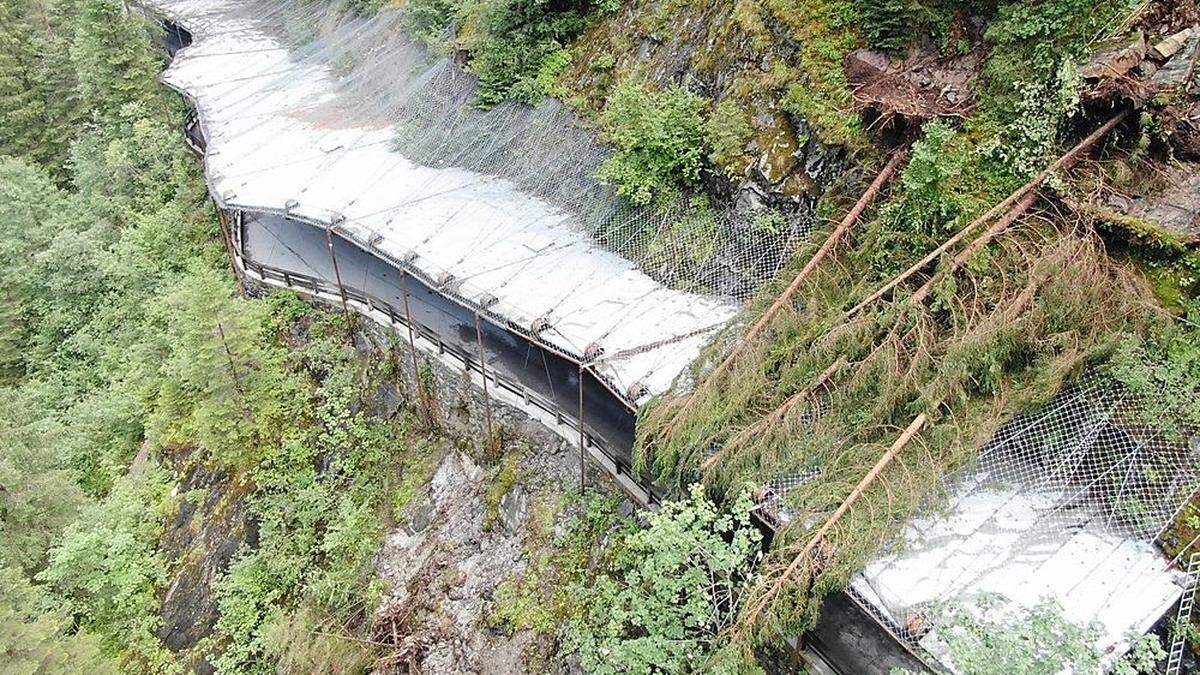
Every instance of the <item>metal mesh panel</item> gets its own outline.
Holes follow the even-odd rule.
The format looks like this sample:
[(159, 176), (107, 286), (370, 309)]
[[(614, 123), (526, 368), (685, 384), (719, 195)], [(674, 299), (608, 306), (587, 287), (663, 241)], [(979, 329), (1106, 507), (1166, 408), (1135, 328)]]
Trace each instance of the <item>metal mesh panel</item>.
[[(329, 70), (336, 78), (339, 96), (323, 105), (283, 112), (336, 128), (343, 119), (357, 127), (368, 121), (395, 128), (394, 145), (407, 159), (433, 167), (458, 168), (508, 182), (555, 207), (555, 217), (590, 235), (597, 243), (629, 259), (648, 274), (668, 287), (742, 302), (784, 265), (808, 226), (807, 221), (776, 231), (692, 205), (687, 196), (651, 209), (632, 206), (594, 176), (612, 150), (597, 142), (595, 130), (583, 127), (573, 110), (551, 98), (535, 107), (507, 102), (485, 110), (476, 106), (477, 81), (456, 62), (434, 55), (405, 35), (399, 10), (386, 8), (369, 19), (342, 12), (336, 3), (263, 0), (225, 5), (214, 11), (206, 36), (240, 30), (267, 34), (289, 47), (290, 59), (275, 72), (256, 75), (255, 87), (244, 97), (224, 105), (245, 107), (284, 88), (297, 67)], [(205, 25), (205, 18), (189, 11), (188, 23)], [(400, 211), (408, 203), (399, 199), (392, 209)]]
[[(915, 653), (922, 654), (929, 643), (922, 641), (948, 618), (950, 608), (967, 606), (982, 588), (1004, 586), (1003, 576), (1014, 569), (1068, 571), (1070, 583), (1045, 581), (1046, 587), (1070, 598), (1068, 616), (1079, 625), (1088, 625), (1130, 598), (1153, 577), (1160, 583), (1169, 564), (1162, 555), (1151, 554), (1157, 539), (1200, 485), (1197, 463), (1197, 437), (1192, 429), (1170, 434), (1156, 429), (1143, 402), (1107, 376), (1091, 372), (1059, 394), (1039, 412), (1016, 417), (1001, 429), (980, 452), (977, 462), (943, 479), (943, 491), (930, 500), (908, 531), (906, 546), (920, 548), (916, 555), (954, 572), (937, 578), (938, 592), (924, 594), (895, 586), (897, 579), (912, 578), (886, 574), (895, 560), (883, 559), (857, 578), (850, 596)], [(1103, 544), (1075, 557), (1082, 539)], [(898, 597), (924, 598), (912, 605), (894, 601)]]

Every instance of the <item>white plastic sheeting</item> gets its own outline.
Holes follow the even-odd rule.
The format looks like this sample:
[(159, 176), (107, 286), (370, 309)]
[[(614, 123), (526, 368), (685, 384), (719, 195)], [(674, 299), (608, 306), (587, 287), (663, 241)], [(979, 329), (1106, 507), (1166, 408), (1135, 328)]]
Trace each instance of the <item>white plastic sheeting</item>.
[(538, 336), (551, 347), (579, 356), (599, 345), (605, 355), (594, 368), (624, 391), (639, 383), (649, 395), (665, 391), (720, 326), (728, 322), (738, 309), (732, 302), (667, 288), (627, 260), (597, 244), (569, 214), (499, 178), (454, 168), (417, 165), (396, 151), (397, 128), (340, 96), (334, 64), (314, 65), (312, 57), (300, 60), (283, 44), (269, 14), (251, 12), (240, 0), (148, 0), (149, 7), (190, 30), (195, 42), (177, 54), (163, 81), (187, 94), (195, 104), (207, 137), (206, 169), (213, 194), (225, 208), (280, 211), (317, 223), (337, 223), (337, 230), (413, 266), (433, 279), (452, 279), (458, 294), (525, 328), (544, 318), (550, 327)]
[(906, 527), (901, 553), (881, 556), (852, 581), (852, 591), (902, 628), (905, 637), (936, 657), (945, 657), (946, 647), (941, 634), (947, 616), (961, 609), (976, 611), (978, 600), (985, 597), (1004, 598), (996, 611), (1027, 612), (1049, 598), (1062, 607), (1064, 617), (1079, 626), (1098, 626), (1097, 651), (1112, 658), (1127, 651), (1129, 636), (1143, 634), (1166, 613), (1182, 592), (1183, 574), (1172, 569), (1155, 544), (1104, 530), (1102, 515), (1086, 509), (1073, 514), (1075, 525), (1054, 536), (1037, 536), (1038, 525), (1062, 494), (1031, 495), (1013, 491), (964, 486), (950, 513), (915, 520)]
[(947, 662), (946, 632), (960, 611), (986, 612), (990, 619), (1021, 616), (1049, 599), (1059, 606), (1064, 618), (1081, 627), (1095, 627), (1097, 651), (1111, 661), (1128, 649), (1130, 637), (1146, 633), (1180, 597), (1187, 576), (1173, 567), (1156, 542), (1200, 484), (1195, 458), (1198, 438), (1191, 430), (1168, 431), (1152, 421), (1143, 400), (1108, 376), (1095, 372), (1086, 374), (1037, 413), (1019, 416), (1001, 428), (983, 449), (975, 463), (945, 478), (943, 498), (932, 499), (920, 515), (908, 523), (898, 544), (868, 565), (851, 583), (850, 594), (915, 650)]

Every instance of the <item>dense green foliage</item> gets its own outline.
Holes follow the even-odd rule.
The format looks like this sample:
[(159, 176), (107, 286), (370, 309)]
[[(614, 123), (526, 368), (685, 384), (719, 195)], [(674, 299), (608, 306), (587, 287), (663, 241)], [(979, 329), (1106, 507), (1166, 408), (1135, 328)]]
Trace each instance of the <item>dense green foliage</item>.
[[(960, 671), (981, 675), (1054, 675), (1065, 671), (1085, 673), (1105, 672), (1104, 656), (1096, 651), (1095, 645), (1103, 629), (1098, 625), (1080, 627), (1064, 617), (1060, 606), (1054, 600), (1044, 600), (1027, 612), (1013, 616), (1005, 598), (997, 596), (981, 596), (969, 607), (954, 607), (942, 637), (948, 648), (948, 656)], [(1133, 675), (1156, 672), (1156, 667), (1166, 656), (1157, 637), (1147, 636), (1134, 640), (1129, 654), (1108, 667), (1109, 672), (1119, 675)]]
[(107, 653), (133, 659), (138, 668), (152, 671), (163, 670), (170, 662), (170, 657), (159, 644), (155, 632), (158, 626), (156, 593), (166, 569), (156, 550), (169, 504), (166, 498), (170, 485), (166, 472), (152, 465), (118, 479), (107, 497), (93, 508), (82, 510), (79, 518), (65, 529), (58, 544), (50, 552), (49, 566), (37, 577), (49, 586), (62, 601), (65, 609), (74, 615), (82, 630), (99, 636), (102, 647)]
[[(930, 121), (878, 214), (857, 225), (852, 238), (808, 277), (787, 307), (752, 341), (718, 340), (687, 382), (702, 385), (654, 403), (639, 423), (639, 458), (650, 474), (682, 486), (700, 478), (716, 489), (820, 470), (819, 477), (788, 492), (789, 509), (806, 516), (783, 530), (751, 595), (753, 608), (734, 637), (761, 644), (813, 625), (823, 593), (840, 587), (890, 540), (897, 528), (938, 490), (940, 477), (970, 461), (975, 449), (1005, 420), (1046, 401), (1084, 369), (1106, 360), (1122, 342), (1125, 382), (1149, 395), (1173, 385), (1181, 395), (1159, 401), (1190, 422), (1197, 380), (1190, 345), (1150, 299), (1147, 286), (1126, 268), (1109, 259), (1102, 240), (1067, 220), (1033, 216), (958, 262), (946, 255), (851, 317), (846, 311), (905, 270), (1032, 176), (1079, 137), (1071, 122), (1078, 109), (1080, 81), (1074, 65), (1130, 9), (1129, 4), (1049, 0), (1037, 3), (1003, 2), (987, 35), (993, 49), (985, 60), (976, 113), (959, 124)], [(802, 554), (816, 527), (832, 515), (907, 425), (924, 414), (921, 433), (823, 537), (828, 556)], [(806, 2), (789, 14), (794, 29), (825, 36), (834, 19)], [(838, 99), (812, 100), (812, 86), (785, 106), (819, 125)], [(742, 350), (730, 367), (715, 375), (711, 369), (734, 344)], [(782, 280), (749, 312), (748, 323), (784, 288)], [(1058, 176), (1051, 186), (1070, 195), (1070, 176)], [(810, 258), (811, 248), (798, 254), (792, 274)], [(895, 3), (871, 3), (883, 11)]]
[(739, 108), (733, 100), (726, 99), (720, 102), (713, 110), (704, 127), (706, 143), (711, 149), (710, 158), (714, 164), (730, 176), (741, 175), (745, 168), (744, 149), (753, 136), (754, 130), (745, 111)]
[(479, 79), (479, 103), (486, 107), (508, 99), (535, 104), (548, 94), (567, 58), (566, 45), (599, 16), (612, 11), (618, 6), (615, 0), (571, 0), (563, 2), (547, 0), (473, 0), (461, 3), (449, 3), (444, 0), (410, 0), (404, 7), (406, 23), (413, 34), (436, 47), (463, 49), (469, 56), (469, 68)]
[[(159, 412), (160, 393), (181, 384), (163, 362), (188, 359), (187, 346), (170, 343), (165, 332), (166, 307), (157, 300), (188, 286), (197, 268), (212, 268), (220, 254), (202, 183), (169, 121), (180, 113), (155, 90), (153, 60), (140, 23), (107, 0), (85, 0), (72, 12), (57, 3), (23, 5), (26, 22), (40, 13), (56, 16), (55, 28), (72, 34), (72, 77), (59, 79), (48, 99), (87, 100), (98, 124), (54, 130), (71, 136), (70, 191), (56, 188), (47, 172), (63, 170), (58, 152), (27, 151), (25, 159), (0, 158), (0, 200), (6, 334), (3, 353), (6, 411), (0, 425), (0, 562), (7, 576), (19, 575), (29, 604), (7, 614), (2, 632), (33, 635), (23, 648), (36, 652), (39, 639), (63, 640), (62, 666), (70, 667), (76, 649), (94, 659), (94, 645), (127, 668), (159, 669), (166, 663), (155, 635), (157, 588), (165, 568), (156, 553), (169, 483), (152, 459), (130, 474), (125, 473), (138, 447), (159, 447), (167, 441), (148, 424)], [(176, 402), (191, 415), (213, 404), (204, 393)], [(47, 138), (34, 128), (23, 128), (28, 137)], [(48, 594), (58, 599), (51, 607), (41, 599)], [(52, 117), (35, 122), (50, 127)]]
[[(244, 551), (220, 585), (219, 665), (224, 672), (265, 671), (283, 652), (297, 665), (320, 650), (293, 648), (318, 620), (332, 631), (374, 599), (370, 569), (387, 507), (382, 472), (403, 470), (406, 439), (403, 429), (369, 422), (356, 393), (361, 360), (346, 343), (342, 322), (312, 328), (314, 337), (300, 355), (291, 356), (280, 338), (306, 315), (293, 300), (253, 301), (237, 297), (203, 181), (178, 132), (184, 110), (155, 83), (159, 61), (142, 22), (114, 0), (5, 2), (0, 49), (0, 78), (10, 77), (30, 47), (15, 38), (57, 41), (67, 59), (58, 64), (49, 53), (41, 65), (69, 68), (69, 76), (45, 78), (47, 90), (5, 100), (0, 166), (0, 320), (4, 327), (0, 352), (0, 574), (5, 590), (0, 606), (0, 659), (17, 670), (64, 672), (171, 672), (177, 661), (158, 640), (161, 594), (171, 572), (159, 546), (165, 522), (190, 492), (172, 498), (173, 479), (161, 466), (206, 462), (249, 477), (259, 487), (249, 505), (261, 525), (257, 548)], [(93, 116), (59, 128), (45, 105), (82, 101)], [(50, 33), (25, 30), (53, 16)], [(346, 664), (355, 650), (332, 650)]]
[(75, 632), (72, 617), (44, 587), (34, 584), (16, 569), (0, 566), (0, 586), (4, 591), (0, 596), (0, 657), (4, 659), (5, 670), (12, 672), (28, 672), (116, 674), (120, 672), (116, 663), (102, 653), (97, 639), (92, 635)]
[(736, 620), (743, 592), (750, 582), (762, 536), (749, 521), (750, 499), (746, 492), (726, 511), (711, 503), (700, 486), (692, 486), (690, 500), (665, 503), (660, 510), (649, 517), (649, 524), (626, 537), (608, 572), (587, 580), (578, 590), (584, 613), (568, 625), (565, 646), (579, 655), (582, 667), (589, 673), (688, 673), (704, 668), (708, 672), (751, 673), (735, 654), (718, 653), (717, 637)]
[(1193, 301), (1180, 321), (1166, 325), (1146, 335), (1126, 335), (1105, 367), (1143, 403), (1142, 410), (1145, 422), (1176, 436), (1200, 425), (1200, 307)]
[(386, 476), (414, 471), (421, 475), (423, 445), (408, 432), (409, 420), (403, 415), (390, 424), (367, 413), (360, 393), (368, 365), (345, 341), (345, 325), (338, 319), (320, 321), (309, 328), (313, 338), (295, 357), (311, 377), (315, 395), (299, 420), (288, 426), (282, 439), (255, 466), (251, 475), (257, 490), (250, 500), (260, 523), (259, 546), (240, 555), (219, 587), (221, 617), (217, 629), (229, 642), (218, 664), (222, 672), (269, 672), (281, 658), (300, 658), (293, 645), (279, 642), (279, 637), (313, 620), (341, 631), (374, 607), (378, 595), (372, 563), (384, 525), (383, 514), (393, 507)]
[(619, 193), (638, 205), (647, 205), (657, 198), (668, 198), (676, 193), (678, 184), (696, 183), (704, 155), (703, 130), (705, 101), (680, 85), (659, 93), (650, 91), (640, 82), (630, 80), (619, 85), (611, 97), (600, 121), (606, 134), (618, 150), (601, 168), (598, 176), (602, 181), (614, 185)]
[(79, 93), (75, 86), (77, 72), (70, 55), (76, 24), (70, 12), (72, 1), (46, 2), (42, 0), (4, 0), (0, 5), (0, 118), (5, 122), (0, 127), (0, 155), (24, 156), (46, 167), (57, 177), (64, 176), (68, 145), (84, 110), (79, 105)]
[[(167, 518), (180, 501), (162, 464), (209, 462), (245, 482), (259, 538), (244, 547), (219, 583), (218, 635), (208, 644), (222, 673), (364, 668), (372, 661), (375, 646), (360, 641), (378, 594), (371, 565), (391, 510), (402, 507), (428, 475), (430, 451), (405, 414), (384, 422), (361, 393), (384, 375), (346, 343), (342, 321), (311, 315), (289, 297), (253, 302), (236, 294), (196, 164), (178, 139), (179, 105), (153, 83), (158, 64), (140, 22), (113, 0), (0, 0), (0, 446), (0, 656), (24, 670), (159, 672), (174, 667), (158, 638), (160, 594), (170, 571), (157, 545)], [(682, 486), (697, 477), (701, 454), (730, 442), (708, 480), (726, 494), (771, 472), (823, 469), (820, 478), (788, 498), (808, 519), (780, 536), (770, 572), (804, 539), (804, 528), (832, 510), (913, 414), (931, 415), (921, 453), (881, 480), (832, 535), (820, 569), (806, 565), (773, 613), (776, 633), (810, 624), (819, 595), (843, 582), (927, 496), (936, 477), (968, 460), (975, 439), (1016, 409), (1042, 401), (1081, 368), (1118, 346), (1111, 370), (1133, 391), (1160, 396), (1161, 413), (1197, 422), (1195, 325), (1167, 326), (1124, 272), (1110, 267), (1095, 242), (1050, 227), (986, 247), (961, 270), (936, 269), (928, 308), (882, 303), (848, 324), (841, 310), (922, 255), (1060, 149), (1079, 86), (1070, 64), (1127, 4), (1049, 0), (1000, 4), (991, 28), (980, 115), (960, 126), (929, 123), (889, 204), (863, 228), (854, 248), (815, 275), (798, 302), (746, 356), (717, 397), (703, 401), (663, 439), (645, 426), (643, 464)], [(542, 531), (544, 548), (527, 577), (500, 590), (498, 616), (509, 625), (553, 634), (598, 672), (684, 672), (702, 663), (716, 669), (738, 662), (721, 641), (746, 598), (757, 535), (745, 523), (745, 498), (723, 513), (696, 489), (690, 502), (668, 504), (641, 529), (616, 530), (610, 508), (585, 512), (565, 539)], [(682, 85), (653, 92), (641, 78), (627, 78), (613, 88), (599, 122), (618, 150), (601, 175), (634, 203), (649, 204), (697, 185), (706, 158), (733, 174), (753, 131), (746, 113), (730, 101), (715, 108)], [(465, 50), (486, 106), (509, 98), (534, 102), (553, 88), (573, 40), (614, 2), (411, 0), (403, 10), (412, 30), (430, 42)], [(860, 145), (864, 132), (849, 108), (840, 57), (863, 41), (898, 50), (916, 38), (897, 18), (907, 11), (928, 10), (917, 29), (949, 38), (945, 6), (882, 0), (815, 1), (761, 6), (799, 38), (798, 63), (771, 67), (787, 111), (815, 122), (825, 140)], [(733, 439), (803, 389), (840, 357), (851, 365), (835, 372), (830, 415), (801, 429), (798, 418)], [(679, 221), (700, 240), (715, 221), (703, 206)], [(492, 513), (519, 472), (513, 459), (501, 471), (488, 507)], [(981, 654), (978, 635), (1013, 631), (984, 625), (963, 635), (964, 659)], [(1042, 622), (1040, 631), (1071, 645), (1066, 628)], [(375, 0), (346, 0), (352, 11), (375, 11)], [(685, 257), (691, 252), (659, 249), (649, 260)], [(737, 3), (748, 26), (758, 2)]]
[(693, 486), (688, 499), (666, 503), (642, 525), (620, 522), (613, 511), (614, 500), (590, 494), (583, 509), (570, 519), (565, 537), (552, 536), (558, 505), (542, 503), (543, 525), (534, 527), (527, 545), (532, 561), (527, 573), (499, 588), (492, 620), (515, 629), (530, 629), (555, 639), (562, 647), (558, 659), (573, 653), (588, 673), (617, 673), (756, 672), (756, 666), (738, 653), (723, 649), (719, 636), (735, 619), (742, 594), (751, 579), (761, 544), (761, 534), (749, 521), (750, 497), (744, 493), (726, 510), (715, 505), (699, 486)]

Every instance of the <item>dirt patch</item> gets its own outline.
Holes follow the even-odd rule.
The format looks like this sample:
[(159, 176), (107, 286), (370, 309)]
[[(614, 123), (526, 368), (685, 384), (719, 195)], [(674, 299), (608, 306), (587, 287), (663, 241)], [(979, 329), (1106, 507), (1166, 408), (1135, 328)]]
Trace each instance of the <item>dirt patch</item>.
[(1153, 31), (1163, 35), (1171, 34), (1200, 23), (1200, 3), (1196, 0), (1156, 0), (1149, 4), (1139, 16), (1137, 26), (1147, 31)]
[(916, 127), (930, 118), (965, 117), (974, 107), (976, 100), (972, 91), (972, 84), (978, 75), (983, 53), (978, 49), (964, 55), (948, 57), (916, 48), (902, 59), (895, 59), (882, 52), (866, 49), (859, 49), (848, 54), (844, 61), (844, 69), (857, 106), (878, 125)]

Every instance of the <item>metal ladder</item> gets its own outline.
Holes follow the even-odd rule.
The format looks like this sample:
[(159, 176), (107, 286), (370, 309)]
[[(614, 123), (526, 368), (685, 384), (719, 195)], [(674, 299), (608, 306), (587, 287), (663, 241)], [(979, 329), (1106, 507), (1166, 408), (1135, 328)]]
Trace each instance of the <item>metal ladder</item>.
[(1196, 552), (1190, 556), (1187, 569), (1187, 576), (1176, 617), (1176, 628), (1168, 655), (1167, 665), (1165, 671), (1166, 675), (1179, 675), (1181, 668), (1184, 649), (1186, 641), (1186, 633), (1184, 629), (1190, 621), (1196, 593), (1198, 576), (1200, 572), (1200, 552)]

